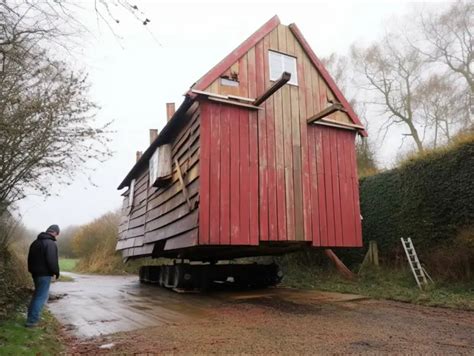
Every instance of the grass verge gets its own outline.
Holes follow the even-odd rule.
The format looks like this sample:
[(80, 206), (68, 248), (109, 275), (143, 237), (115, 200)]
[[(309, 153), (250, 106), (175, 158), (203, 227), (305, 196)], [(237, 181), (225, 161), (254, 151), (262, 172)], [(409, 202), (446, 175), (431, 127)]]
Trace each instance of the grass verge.
[(59, 261), (60, 270), (63, 271), (69, 272), (73, 272), (76, 267), (77, 263), (78, 263), (78, 259), (64, 258), (60, 258)]
[(58, 278), (58, 282), (70, 282), (74, 281), (74, 278), (70, 276), (67, 276), (63, 274), (61, 274), (59, 280)]
[(46, 309), (43, 313), (42, 320), (39, 327), (33, 328), (27, 328), (24, 326), (26, 317), (24, 312), (14, 312), (4, 321), (0, 322), (0, 355), (57, 355), (63, 350), (62, 345), (58, 338), (59, 332), (59, 324)]
[(436, 283), (424, 291), (420, 291), (410, 271), (404, 270), (395, 270), (382, 268), (367, 270), (358, 277), (357, 281), (347, 281), (334, 272), (321, 270), (317, 268), (287, 267), (282, 285), (290, 287), (358, 294), (377, 299), (387, 299), (431, 306), (448, 307), (469, 310), (474, 310), (474, 283), (460, 283), (454, 284)]

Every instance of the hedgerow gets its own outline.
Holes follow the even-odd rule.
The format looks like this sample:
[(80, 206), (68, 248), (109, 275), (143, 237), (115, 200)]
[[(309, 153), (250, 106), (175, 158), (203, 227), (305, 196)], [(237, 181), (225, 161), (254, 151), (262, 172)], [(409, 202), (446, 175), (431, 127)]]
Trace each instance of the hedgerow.
[(473, 231), (474, 219), (474, 134), (459, 140), (454, 144), (445, 148), (432, 151), (407, 160), (397, 168), (372, 176), (360, 179), (360, 200), (363, 219), (363, 235), (365, 244), (371, 240), (376, 240), (382, 253), (391, 254), (400, 244), (400, 237), (411, 237), (418, 249), (428, 251), (434, 247), (445, 246), (456, 243), (459, 235), (466, 231)]

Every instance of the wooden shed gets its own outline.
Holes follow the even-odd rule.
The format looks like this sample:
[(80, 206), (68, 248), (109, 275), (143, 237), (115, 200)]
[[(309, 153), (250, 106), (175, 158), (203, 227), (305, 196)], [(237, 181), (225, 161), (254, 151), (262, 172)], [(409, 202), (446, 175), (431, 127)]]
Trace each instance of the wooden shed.
[(120, 235), (117, 247), (126, 258), (150, 256), (178, 257), (194, 260), (216, 260), (236, 257), (284, 253), (306, 245), (317, 247), (358, 247), (362, 245), (357, 171), (355, 153), (355, 135), (367, 135), (357, 116), (295, 24), (284, 26), (276, 16), (266, 23), (193, 85), (186, 94), (183, 102), (175, 112), (172, 106), (168, 106), (168, 123), (154, 138), (151, 131), (152, 142), (120, 184), (118, 189), (129, 188), (124, 194)]

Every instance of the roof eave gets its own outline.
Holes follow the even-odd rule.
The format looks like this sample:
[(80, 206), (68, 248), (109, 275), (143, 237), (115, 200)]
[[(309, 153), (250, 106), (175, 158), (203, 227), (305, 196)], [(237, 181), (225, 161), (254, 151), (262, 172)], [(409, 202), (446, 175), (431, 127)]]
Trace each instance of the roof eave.
[(129, 186), (130, 182), (136, 175), (140, 170), (144, 164), (148, 161), (156, 148), (160, 145), (166, 142), (165, 136), (178, 124), (178, 118), (186, 113), (186, 112), (194, 102), (195, 96), (193, 95), (186, 94), (185, 98), (179, 107), (171, 118), (160, 132), (156, 138), (142, 155), (129, 172), (120, 184), (117, 189), (119, 190)]
[[(347, 100), (336, 84), (332, 77), (326, 69), (323, 64), (311, 48), (296, 24), (292, 22), (289, 27), (291, 31), (301, 45), (313, 64), (317, 69), (332, 91), (337, 99), (344, 107), (348, 115), (353, 122), (357, 125), (363, 126), (358, 116), (354, 111), (352, 107)], [(367, 137), (368, 135), (366, 129), (362, 129), (358, 131), (361, 136)]]
[(280, 24), (279, 16), (275, 15), (262, 26), (228, 55), (210, 70), (193, 85), (192, 89), (204, 90), (211, 84), (234, 63), (239, 59), (268, 34)]

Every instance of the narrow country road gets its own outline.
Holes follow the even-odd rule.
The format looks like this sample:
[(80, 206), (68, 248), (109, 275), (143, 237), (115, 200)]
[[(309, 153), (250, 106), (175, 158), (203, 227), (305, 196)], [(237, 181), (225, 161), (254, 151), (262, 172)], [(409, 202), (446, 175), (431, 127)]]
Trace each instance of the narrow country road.
[(98, 276), (71, 274), (75, 281), (53, 283), (49, 309), (64, 326), (65, 334), (70, 336), (67, 352), (76, 354), (105, 353), (111, 352), (116, 353), (231, 354), (235, 353), (254, 354), (377, 353), (446, 353), (474, 354), (474, 312), (420, 306), (383, 300), (372, 300), (353, 295), (314, 291), (274, 288), (261, 291), (223, 291), (206, 294), (180, 294), (168, 291), (155, 286), (140, 285), (136, 276)]
[(63, 274), (73, 278), (73, 282), (57, 282), (52, 285), (49, 308), (56, 318), (68, 329), (78, 337), (91, 337), (153, 326), (165, 325), (176, 321), (205, 316), (207, 309), (211, 308), (216, 301), (209, 298), (203, 298), (192, 295), (181, 295), (170, 291), (139, 283), (137, 276), (117, 276), (85, 275), (65, 272)]

